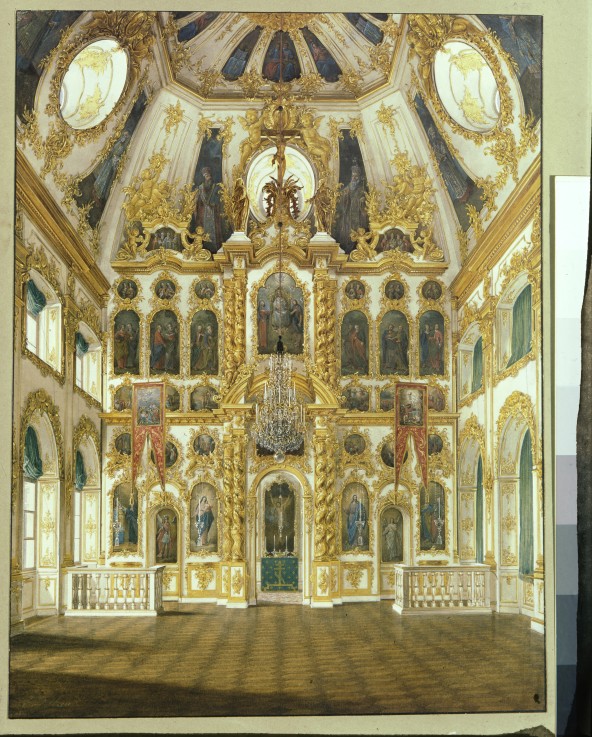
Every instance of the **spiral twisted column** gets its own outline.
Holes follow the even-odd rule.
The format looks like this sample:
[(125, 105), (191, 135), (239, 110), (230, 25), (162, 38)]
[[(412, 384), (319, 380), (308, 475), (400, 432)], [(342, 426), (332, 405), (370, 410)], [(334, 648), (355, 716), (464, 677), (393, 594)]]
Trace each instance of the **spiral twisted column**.
[(245, 496), (246, 492), (245, 481), (246, 433), (244, 429), (234, 429), (232, 435), (233, 454), (232, 487), (233, 496), (232, 501), (232, 540), (231, 557), (233, 561), (245, 560), (245, 540), (246, 536), (245, 525)]
[(236, 269), (233, 278), (224, 281), (225, 329), (224, 338), (224, 362), (223, 367), (224, 384), (227, 390), (235, 380), (239, 369), (246, 363), (246, 310), (247, 284), (246, 271), (242, 269)]
[(337, 559), (337, 537), (335, 507), (335, 479), (336, 475), (335, 446), (331, 431), (321, 418), (317, 418), (317, 425), (314, 432), (313, 441), (315, 457), (314, 520), (314, 558), (312, 568), (312, 606), (332, 606), (334, 601), (339, 599), (339, 591), (340, 565)]
[(233, 481), (234, 459), (233, 437), (231, 432), (225, 432), (223, 436), (223, 517), (224, 529), (222, 549), (222, 556), (224, 560), (230, 560), (232, 552), (233, 516)]
[(313, 288), (315, 316), (315, 346), (314, 359), (315, 369), (321, 379), (331, 388), (337, 388), (336, 338), (336, 301), (337, 283), (335, 279), (330, 279), (326, 273), (315, 274)]

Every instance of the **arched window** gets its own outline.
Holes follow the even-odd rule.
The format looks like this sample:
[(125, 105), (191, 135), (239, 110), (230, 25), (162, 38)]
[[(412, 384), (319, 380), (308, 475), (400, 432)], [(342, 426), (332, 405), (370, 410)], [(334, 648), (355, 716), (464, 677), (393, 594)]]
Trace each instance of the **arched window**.
[(84, 324), (80, 322), (79, 329), (75, 335), (75, 385), (97, 400), (101, 402), (101, 343), (92, 331)]
[(483, 384), (483, 356), (482, 337), (480, 336), (476, 342), (473, 351), (472, 382), (471, 391), (474, 392), (479, 390)]
[(61, 303), (55, 292), (38, 274), (29, 278), (26, 287), (26, 348), (35, 355), (58, 372), (61, 366)]
[(458, 395), (460, 400), (464, 399), (482, 388), (483, 384), (483, 345), (478, 322), (474, 322), (465, 332), (459, 343), (458, 358), (459, 362), (458, 369), (459, 384), (458, 385)]
[(25, 435), (25, 442), (23, 468), (23, 549), (22, 553), (23, 559), (23, 569), (30, 569), (35, 568), (36, 558), (37, 494), (37, 480), (41, 477), (43, 470), (37, 435), (32, 427), (28, 426)]
[(532, 286), (528, 283), (526, 274), (522, 273), (504, 290), (498, 303), (496, 325), (497, 367), (500, 372), (515, 364), (530, 353), (532, 348)]
[(512, 311), (511, 344), (512, 351), (507, 366), (511, 366), (521, 358), (529, 353), (531, 349), (532, 337), (532, 290), (529, 283), (519, 294), (514, 303)]
[(527, 430), (523, 440), (520, 453), (519, 470), (519, 516), (520, 520), (519, 533), (519, 572), (524, 575), (531, 575), (534, 569), (533, 500), (533, 477), (532, 444), (530, 431)]

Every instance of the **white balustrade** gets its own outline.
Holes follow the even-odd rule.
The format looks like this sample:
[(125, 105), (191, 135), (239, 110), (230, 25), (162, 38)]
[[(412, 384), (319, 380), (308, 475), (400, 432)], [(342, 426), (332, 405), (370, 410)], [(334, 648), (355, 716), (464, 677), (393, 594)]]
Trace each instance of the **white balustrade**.
[(163, 577), (164, 565), (145, 568), (120, 568), (76, 566), (67, 569), (67, 598), (65, 615), (102, 616), (106, 615), (147, 616), (156, 616), (163, 608)]
[(489, 566), (479, 564), (468, 566), (453, 565), (444, 567), (438, 566), (408, 566), (402, 565), (394, 565), (395, 577), (395, 597), (393, 609), (399, 613), (412, 614), (444, 612), (442, 613), (491, 613), (488, 579), (489, 575)]

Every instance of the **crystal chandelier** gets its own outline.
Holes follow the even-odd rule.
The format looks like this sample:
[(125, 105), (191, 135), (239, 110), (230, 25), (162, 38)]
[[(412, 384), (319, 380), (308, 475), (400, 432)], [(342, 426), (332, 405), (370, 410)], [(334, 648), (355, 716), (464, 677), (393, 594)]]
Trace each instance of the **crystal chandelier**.
[(253, 429), (256, 442), (262, 447), (273, 452), (276, 462), (284, 462), (286, 452), (297, 450), (303, 442), (305, 413), (303, 404), (297, 400), (295, 386), (291, 376), (291, 359), (283, 351), (283, 345), (280, 338), (278, 342), (277, 353), (270, 356), (269, 377), (265, 384), (262, 404), (256, 402), (256, 421)]
[[(303, 442), (305, 427), (305, 406), (296, 397), (295, 383), (292, 379), (292, 362), (290, 357), (285, 354), (281, 334), (277, 341), (276, 353), (270, 356), (269, 377), (265, 383), (262, 403), (256, 402), (256, 418), (253, 430), (254, 437), (258, 445), (274, 453), (274, 459), (280, 463), (284, 461), (286, 452), (297, 450)], [(279, 269), (279, 297), (284, 298), (282, 287), (282, 263), (283, 217), (289, 216), (296, 217), (298, 213), (295, 195), (298, 187), (291, 176), (284, 182), (285, 168), (285, 142), (283, 132), (283, 105), (280, 97), (277, 108), (280, 113), (276, 153), (274, 158), (278, 171), (277, 178), (273, 177), (264, 187), (267, 216), (275, 218), (278, 231)], [(280, 90), (283, 84), (283, 27), (280, 31)]]

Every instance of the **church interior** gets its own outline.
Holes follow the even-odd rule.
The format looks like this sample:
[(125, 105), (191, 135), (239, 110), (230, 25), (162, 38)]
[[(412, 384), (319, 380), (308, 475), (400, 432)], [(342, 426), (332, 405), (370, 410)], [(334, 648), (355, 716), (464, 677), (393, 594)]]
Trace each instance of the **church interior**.
[[(534, 711), (545, 709), (545, 578), (542, 405), (541, 199), (542, 23), (539, 16), (372, 13), (36, 10), (16, 12), (16, 174), (9, 712), (13, 717), (193, 716)], [(402, 668), (409, 676), (394, 695), (385, 685)]]

